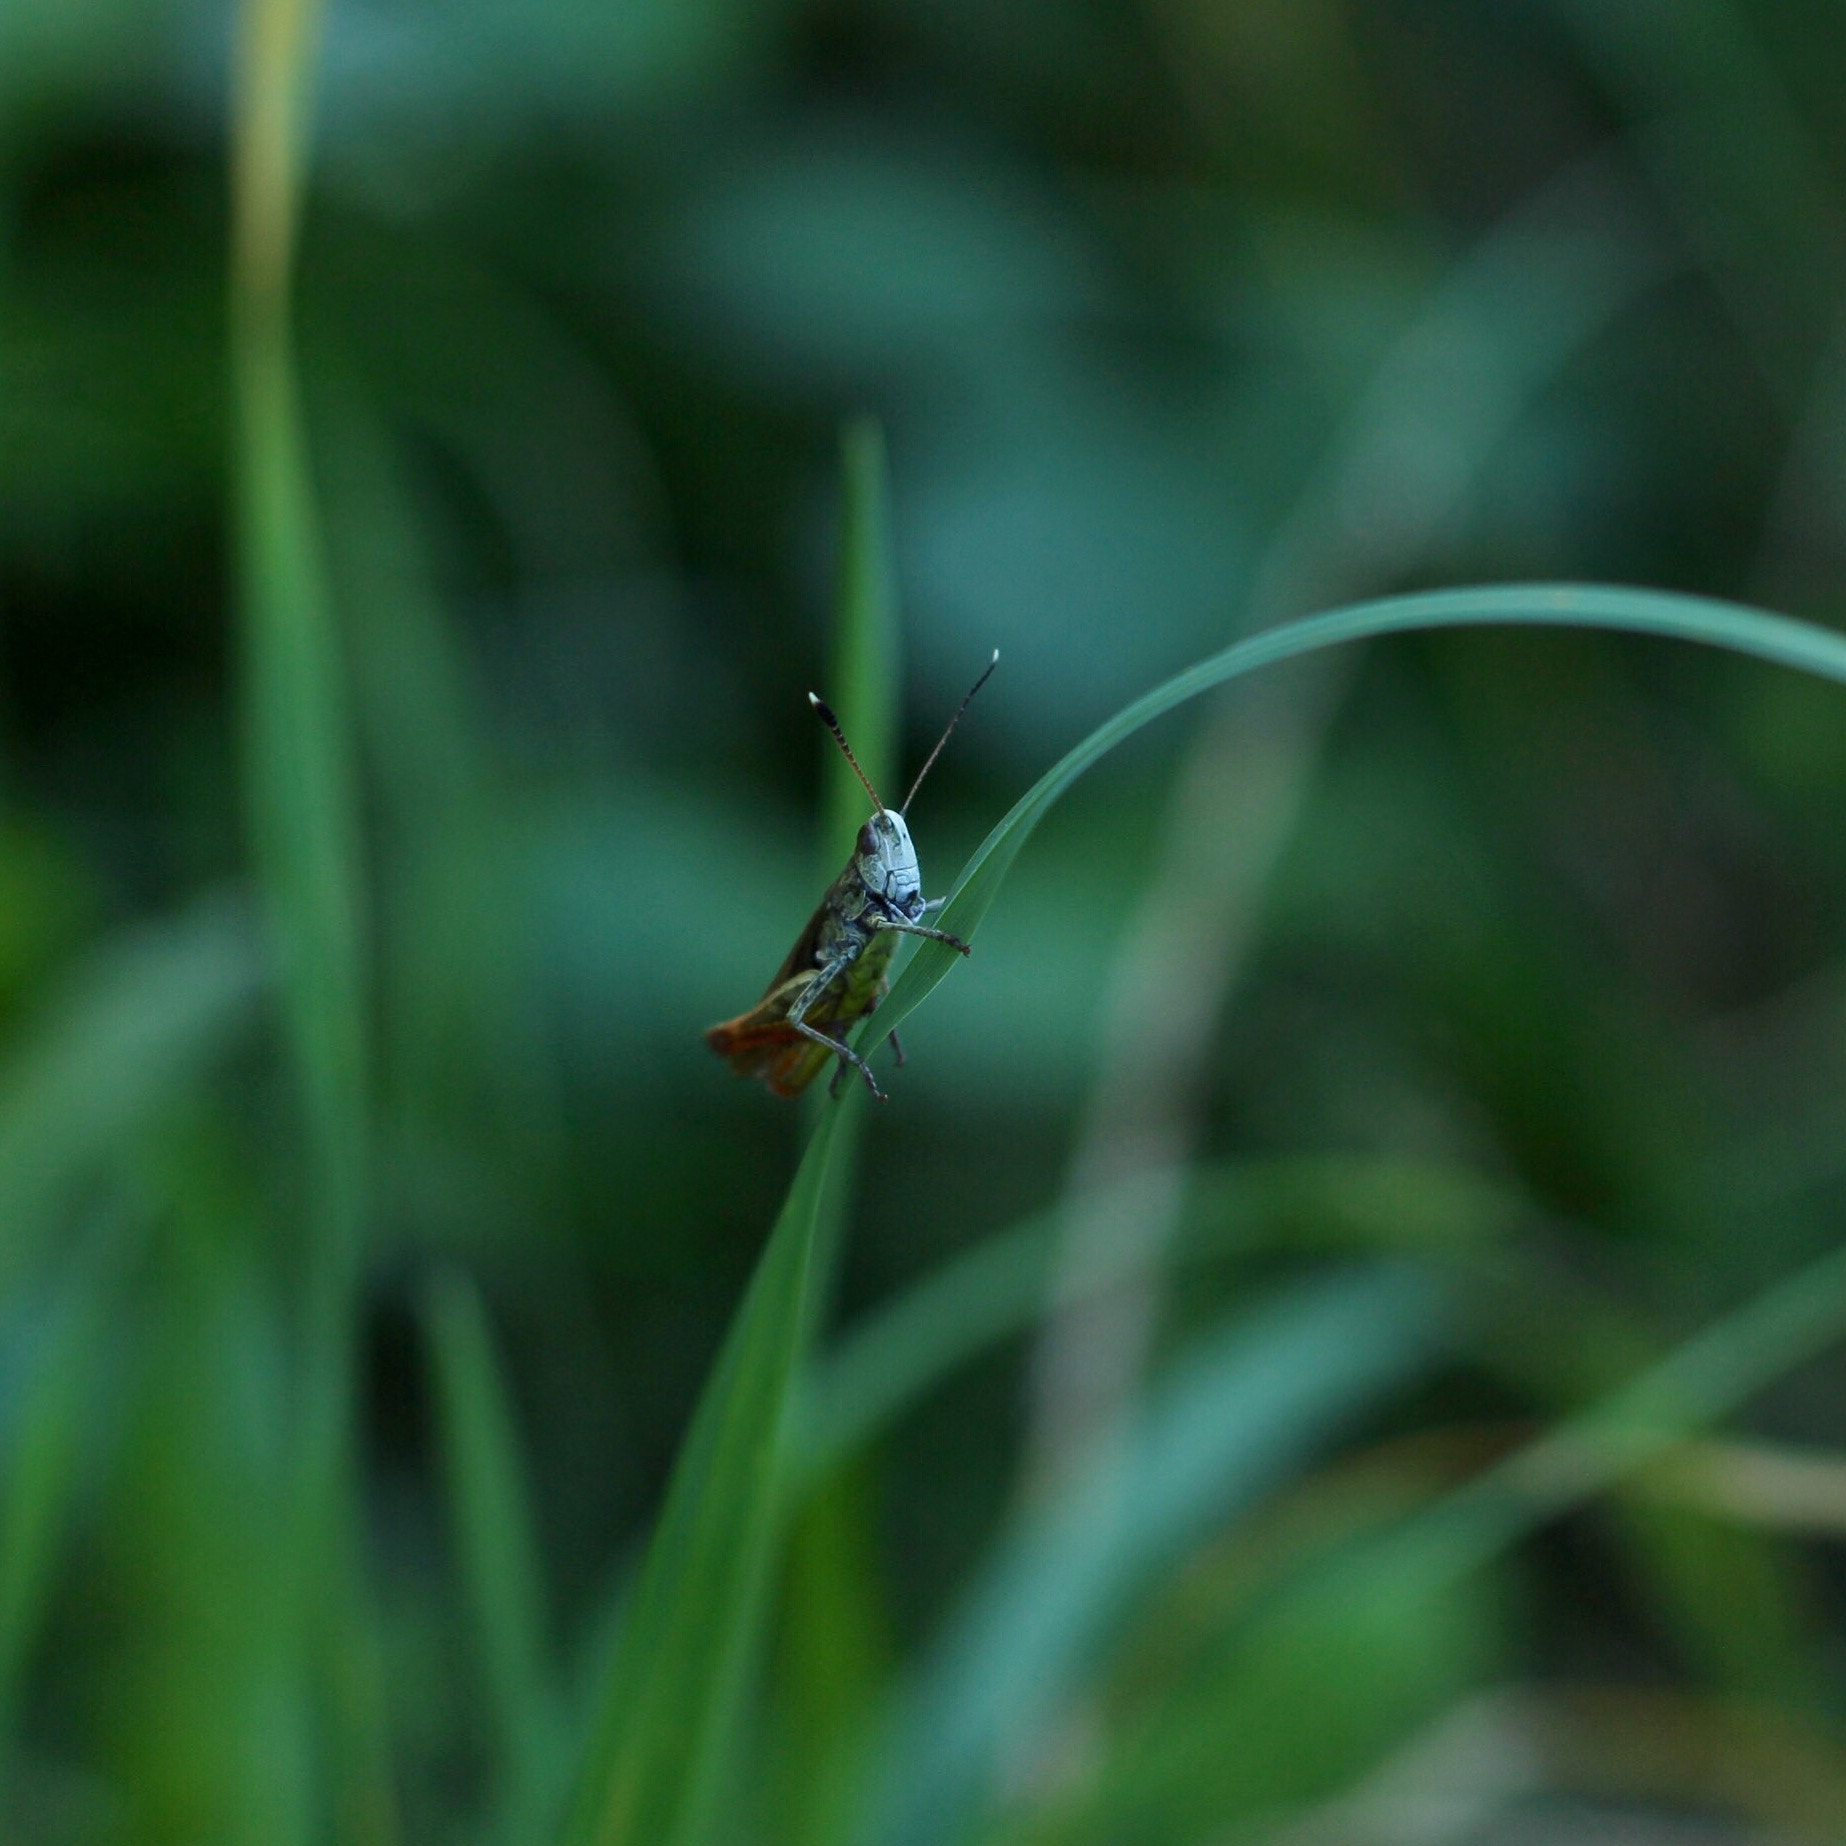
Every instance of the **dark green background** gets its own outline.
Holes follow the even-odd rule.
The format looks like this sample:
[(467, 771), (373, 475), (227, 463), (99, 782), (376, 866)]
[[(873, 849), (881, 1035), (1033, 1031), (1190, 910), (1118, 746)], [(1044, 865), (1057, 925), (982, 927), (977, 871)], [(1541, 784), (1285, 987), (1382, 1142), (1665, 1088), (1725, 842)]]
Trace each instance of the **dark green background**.
[[(134, 0), (0, 0), (0, 1687), (8, 1838), (46, 1842), (501, 1838), (490, 1696), (445, 1484), (427, 1302), (439, 1276), (473, 1278), (504, 1364), (540, 1548), (561, 1731), (798, 1149), (805, 1114), (729, 1077), (699, 1032), (752, 1002), (822, 890), (826, 747), (803, 696), (828, 681), (842, 420), (870, 411), (887, 436), (908, 767), (996, 645), (1004, 660), (911, 814), (931, 894), (1048, 761), (1154, 680), (1264, 622), (1403, 587), (1566, 577), (1695, 590), (1835, 623), (1846, 578), (1846, 15), (1798, 0), (1343, 0), (330, 1), (297, 287), (300, 374), (363, 836), (372, 1149), (353, 1336), (355, 1481), (339, 1540), (357, 1705), (378, 1715), (396, 1818), (343, 1812), (340, 1726), (279, 1612), (277, 1504), (297, 1470), (312, 1183), (251, 893), (226, 325), (228, 10)], [(1286, 1558), (1411, 1505), (1831, 1245), (1846, 1196), (1846, 693), (1784, 671), (1649, 641), (1499, 632), (1407, 639), (1240, 687), (1240, 720), (1189, 709), (1105, 761), (1034, 839), (967, 963), (918, 1016), (865, 1148), (836, 1314), (852, 1321), (1059, 1195), (1123, 1059), (1103, 1020), (1148, 915), (1187, 923), (1187, 875), (1235, 886), (1198, 932), (1158, 935), (1129, 1022), (1205, 1008), (1200, 1047), (1142, 1113), (1211, 1169), (1333, 1155), (1416, 1168), (1404, 1204), (1342, 1231), (1339, 1183), (1277, 1179), (1236, 1241), (1157, 1286), (1151, 1370), (1340, 1249), (1439, 1245), (1445, 1186), (1486, 1184), (1506, 1219), (1451, 1358), (1293, 1467), (1288, 1491), (1142, 1584), (1068, 1713), (971, 1839), (1159, 1843), (1262, 1837), (1422, 1744), (1480, 1769), (1479, 1828), (1403, 1839), (1588, 1841), (1616, 1813), (1660, 1840), (1839, 1826), (1842, 1611), (1832, 1553), (1753, 1475), (1720, 1518), (1688, 1487), (1579, 1512), (1467, 1590), (1402, 1600), (1246, 1686), (1214, 1651)], [(819, 1605), (792, 1589), (784, 1633), (839, 1644), (868, 1700), (906, 1682), (1007, 1528), (1038, 1450), (1028, 1332), (934, 1382), (830, 1496)], [(752, 1707), (727, 1839), (829, 1840), (800, 1686), (786, 1643)], [(1792, 1371), (1746, 1433), (1807, 1450), (1834, 1529), (1846, 1529), (1839, 1362)]]

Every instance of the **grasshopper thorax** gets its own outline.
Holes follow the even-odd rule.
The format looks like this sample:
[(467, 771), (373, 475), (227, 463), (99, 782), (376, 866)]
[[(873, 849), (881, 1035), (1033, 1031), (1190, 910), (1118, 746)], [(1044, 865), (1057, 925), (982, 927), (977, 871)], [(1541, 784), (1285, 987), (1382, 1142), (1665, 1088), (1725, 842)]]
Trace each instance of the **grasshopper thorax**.
[(854, 857), (858, 876), (867, 892), (904, 918), (914, 920), (924, 907), (917, 855), (904, 818), (897, 810), (883, 809), (860, 828)]

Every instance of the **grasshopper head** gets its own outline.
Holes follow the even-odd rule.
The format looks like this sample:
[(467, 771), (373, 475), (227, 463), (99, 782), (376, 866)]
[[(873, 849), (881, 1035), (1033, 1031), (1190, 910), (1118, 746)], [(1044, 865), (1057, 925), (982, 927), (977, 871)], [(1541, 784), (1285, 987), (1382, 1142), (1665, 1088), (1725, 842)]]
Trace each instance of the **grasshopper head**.
[(862, 827), (857, 840), (856, 861), (858, 873), (867, 890), (913, 921), (923, 907), (920, 873), (916, 852), (904, 818), (899, 811), (884, 809)]

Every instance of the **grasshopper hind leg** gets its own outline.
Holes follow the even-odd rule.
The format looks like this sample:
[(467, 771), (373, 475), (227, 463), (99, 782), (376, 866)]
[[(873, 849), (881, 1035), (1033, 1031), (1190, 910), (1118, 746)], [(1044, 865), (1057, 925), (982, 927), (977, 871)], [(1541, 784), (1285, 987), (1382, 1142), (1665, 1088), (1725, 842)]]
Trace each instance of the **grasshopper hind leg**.
[(799, 1033), (835, 1054), (840, 1061), (830, 1088), (830, 1095), (837, 1096), (848, 1064), (858, 1071), (874, 1098), (884, 1101), (889, 1099), (877, 1084), (869, 1065), (863, 1057), (840, 1039), (836, 1039), (806, 1023), (805, 1015), (818, 997), (850, 964), (850, 958), (840, 958), (829, 964), (809, 985), (788, 1014), (787, 1024)]
[(799, 1032), (825, 1047), (836, 1055), (840, 1062), (829, 1087), (829, 1094), (837, 1098), (848, 1066), (858, 1071), (874, 1098), (881, 1101), (890, 1099), (879, 1087), (869, 1065), (861, 1055), (841, 1041), (835, 1040), (799, 1021), (791, 1021)]
[(797, 1032), (831, 1052), (841, 1061), (830, 1087), (830, 1095), (839, 1095), (839, 1086), (849, 1065), (858, 1071), (874, 1098), (884, 1101), (889, 1099), (877, 1084), (869, 1065), (861, 1055), (841, 1040), (833, 1038), (806, 1023), (800, 1015), (804, 1009), (799, 1007), (789, 1015), (787, 1023)]

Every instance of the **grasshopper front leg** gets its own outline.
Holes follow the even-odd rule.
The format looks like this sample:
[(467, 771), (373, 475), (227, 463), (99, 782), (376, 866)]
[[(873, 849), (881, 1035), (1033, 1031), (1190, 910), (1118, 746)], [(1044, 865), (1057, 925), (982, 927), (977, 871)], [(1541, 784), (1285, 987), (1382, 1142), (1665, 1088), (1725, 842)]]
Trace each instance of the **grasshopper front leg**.
[(872, 929), (898, 932), (945, 943), (965, 956), (971, 954), (971, 946), (952, 933), (880, 915), (870, 919)]
[[(851, 956), (833, 961), (811, 981), (787, 1014), (786, 1023), (797, 1032), (834, 1053), (841, 1061), (842, 1072), (847, 1064), (858, 1070), (874, 1097), (881, 1101), (889, 1099), (878, 1086), (869, 1065), (856, 1051), (846, 1044), (805, 1023), (805, 1015), (822, 992), (851, 965)], [(836, 1086), (830, 1093), (837, 1094)]]

